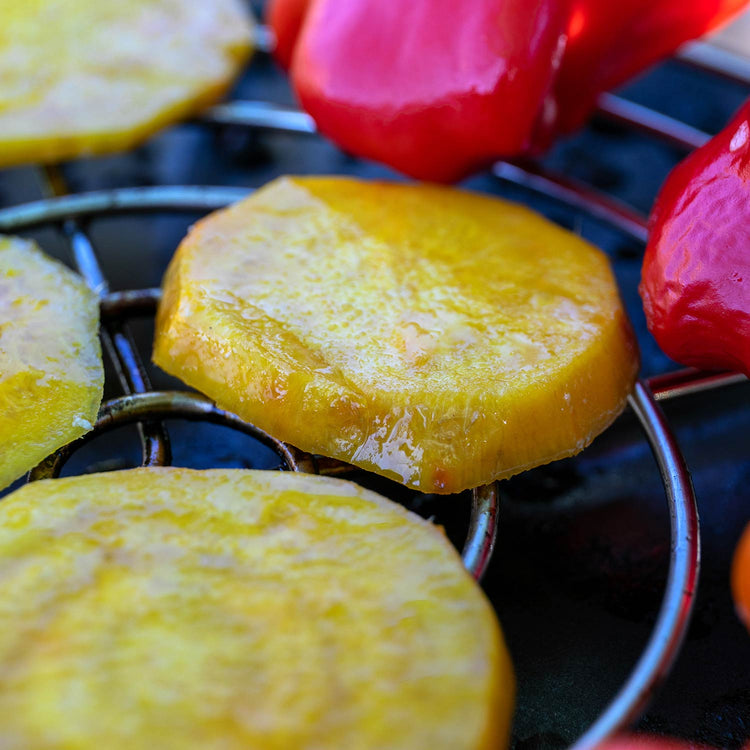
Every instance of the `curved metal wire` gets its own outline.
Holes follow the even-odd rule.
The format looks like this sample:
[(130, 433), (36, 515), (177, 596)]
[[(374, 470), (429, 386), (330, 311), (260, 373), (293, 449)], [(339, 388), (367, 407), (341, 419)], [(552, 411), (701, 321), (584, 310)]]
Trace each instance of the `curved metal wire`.
[[(275, 452), (280, 458), (285, 469), (293, 471), (305, 471), (316, 463), (303, 461), (293, 448), (230, 412), (218, 408), (209, 398), (197, 393), (181, 391), (151, 391), (146, 393), (136, 393), (107, 401), (102, 406), (94, 429), (78, 440), (63, 447), (48, 457), (30, 472), (29, 481), (58, 477), (68, 459), (80, 448), (106, 432), (146, 420), (183, 419), (193, 421), (205, 421), (231, 428), (252, 437)], [(498, 492), (495, 484), (473, 490), (469, 533), (462, 554), (465, 567), (478, 581), (483, 576), (490, 559), (497, 531)]]
[(462, 557), (465, 566), (477, 580), (481, 580), (490, 562), (496, 541), (497, 533), (499, 505), (499, 484), (495, 482), (472, 490), (472, 512), (466, 542), (462, 551)]
[(65, 463), (75, 451), (102, 434), (117, 428), (149, 419), (156, 420), (171, 418), (206, 421), (229, 427), (252, 437), (275, 452), (288, 470), (297, 471), (299, 467), (293, 451), (284, 443), (230, 412), (220, 409), (208, 398), (196, 393), (180, 391), (151, 391), (144, 393), (136, 393), (110, 400), (103, 403), (94, 429), (78, 440), (61, 448), (30, 472), (29, 479), (34, 481), (58, 476)]
[(645, 432), (659, 467), (664, 484), (670, 513), (671, 541), (670, 564), (667, 583), (659, 614), (648, 643), (635, 667), (623, 686), (608, 706), (589, 729), (576, 741), (571, 750), (593, 750), (603, 741), (638, 718), (667, 674), (677, 654), (686, 632), (693, 607), (700, 562), (699, 520), (695, 496), (686, 463), (664, 416), (645, 383), (639, 380), (628, 402), (636, 414)]
[(311, 135), (317, 132), (315, 123), (311, 116), (302, 111), (252, 100), (237, 100), (216, 105), (203, 114), (201, 119), (209, 124), (232, 125), (247, 127), (262, 128), (280, 132)]
[(544, 196), (558, 201), (572, 209), (582, 211), (590, 216), (614, 227), (638, 242), (646, 242), (648, 237), (647, 219), (631, 208), (597, 191), (546, 170), (538, 164), (524, 163), (497, 162), (492, 168), (492, 172), (497, 178), (508, 181)]
[[(140, 356), (137, 345), (127, 324), (117, 320), (109, 320), (100, 325), (101, 344), (113, 366), (122, 390), (125, 394), (152, 390), (149, 376)], [(109, 285), (101, 266), (93, 242), (75, 219), (67, 218), (61, 225), (61, 230), (67, 241), (75, 266), (89, 287), (100, 299), (108, 293)], [(142, 451), (143, 466), (157, 466), (170, 464), (171, 450), (168, 432), (163, 425), (149, 420), (138, 425)], [(48, 165), (39, 169), (40, 184), (46, 197), (60, 197), (70, 193), (61, 167)]]
[(694, 368), (685, 368), (680, 370), (648, 378), (648, 385), (656, 400), (660, 401), (707, 392), (719, 388), (747, 382), (748, 378), (743, 373), (729, 372), (702, 371)]
[(678, 52), (677, 57), (681, 61), (701, 70), (706, 71), (742, 84), (750, 84), (750, 60), (745, 57), (711, 43), (703, 42), (693, 42)]
[[(697, 522), (694, 499), (685, 467), (674, 439), (645, 385), (639, 384), (630, 401), (643, 425), (661, 468), (673, 520), (670, 576), (661, 613), (650, 642), (632, 676), (607, 710), (575, 746), (576, 750), (591, 747), (634, 718), (643, 707), (669, 667), (684, 633), (692, 600), (693, 586), (698, 567)], [(137, 188), (69, 196), (39, 202), (29, 205), (0, 210), (0, 228), (17, 230), (41, 223), (65, 219), (71, 216), (95, 216), (117, 211), (189, 210), (198, 211), (220, 208), (229, 201), (246, 195), (248, 191), (222, 188), (171, 187), (166, 188)], [(123, 397), (108, 404), (97, 427), (101, 431), (151, 416), (158, 419), (170, 416), (219, 420), (244, 431), (258, 429), (219, 409), (208, 400), (194, 394), (168, 394), (153, 392)], [(476, 578), (480, 578), (490, 558), (496, 535), (498, 502), (497, 485), (474, 490), (469, 534), (463, 553), (465, 564)], [(127, 308), (145, 313), (153, 309), (158, 299), (158, 289), (111, 294), (102, 301), (102, 316), (123, 314)], [(58, 469), (55, 458), (35, 472), (34, 478)], [(271, 440), (275, 450), (277, 441), (257, 430), (258, 440)], [(290, 454), (289, 461), (297, 461), (289, 446), (283, 446)]]
[[(595, 218), (610, 224), (638, 241), (646, 242), (648, 234), (646, 219), (631, 208), (587, 186), (572, 182), (563, 176), (543, 169), (539, 164), (530, 162), (501, 162), (493, 166), (492, 171), (495, 176), (560, 201), (572, 208), (583, 211)], [(296, 109), (259, 101), (233, 101), (208, 110), (202, 118), (205, 122), (257, 128), (293, 134), (316, 134), (315, 123), (309, 115)], [(674, 121), (647, 109), (651, 117), (648, 122), (640, 123), (642, 128), (684, 146), (686, 139), (699, 139), (699, 131), (679, 129)], [(635, 122), (637, 115), (644, 116), (640, 108), (625, 101), (612, 98), (621, 105), (617, 115), (621, 121)], [(601, 114), (607, 114), (607, 99), (601, 109)], [(614, 102), (609, 102), (610, 108), (614, 110)]]
[(597, 107), (597, 115), (636, 129), (645, 134), (653, 136), (672, 145), (688, 151), (702, 146), (710, 139), (710, 135), (685, 123), (641, 105), (610, 93), (605, 93), (599, 96)]
[(59, 222), (67, 219), (118, 213), (149, 211), (188, 211), (203, 212), (216, 210), (250, 195), (251, 189), (242, 188), (199, 186), (157, 186), (155, 187), (127, 188), (74, 194), (36, 201), (0, 209), (0, 231), (6, 232), (27, 229), (47, 223)]

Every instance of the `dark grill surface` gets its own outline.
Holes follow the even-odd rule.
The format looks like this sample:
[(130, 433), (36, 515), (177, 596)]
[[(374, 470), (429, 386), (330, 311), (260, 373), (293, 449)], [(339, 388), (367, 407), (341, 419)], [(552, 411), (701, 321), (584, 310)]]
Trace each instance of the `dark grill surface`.
[[(610, 700), (636, 662), (653, 625), (664, 588), (669, 552), (669, 526), (663, 487), (648, 446), (632, 414), (628, 413), (579, 457), (534, 470), (504, 483), (497, 548), (483, 585), (500, 616), (517, 669), (518, 701), (513, 745), (520, 750), (566, 747), (586, 728)], [(728, 582), (731, 554), (750, 512), (750, 384), (743, 382), (704, 393), (678, 397), (662, 403), (692, 471), (702, 522), (703, 557), (699, 595), (691, 629), (672, 674), (638, 726), (641, 730), (690, 738), (719, 747), (738, 748), (750, 735), (750, 638), (733, 614)], [(369, 177), (397, 177), (383, 168), (351, 158), (318, 137), (198, 122), (172, 127), (129, 154), (75, 162), (63, 167), (71, 192), (162, 184), (220, 185), (254, 187), (284, 173), (341, 173)], [(543, 160), (543, 166), (609, 194), (646, 214), (662, 180), (684, 152), (604, 118), (557, 147)], [(94, 219), (88, 227), (113, 290), (157, 287), (169, 258), (195, 215), (162, 213)], [(610, 255), (641, 346), (644, 378), (678, 368), (660, 353), (646, 329), (637, 289), (643, 245), (615, 229), (557, 201), (501, 180), (487, 172), (466, 181), (466, 186), (524, 202), (594, 242)], [(717, 132), (744, 98), (749, 88), (671, 60), (619, 93), (711, 133)], [(273, 467), (278, 459), (249, 438), (212, 425), (169, 423), (175, 465)], [(132, 466), (140, 463), (140, 447), (132, 427), (93, 442), (77, 454), (66, 469), (67, 473)], [(258, 54), (235, 90), (233, 98), (294, 105), (285, 78), (269, 59)], [(467, 499), (423, 497), (410, 501), (424, 516), (436, 515), (459, 545), (465, 533)], [(38, 169), (0, 171), (0, 208), (41, 198)], [(69, 262), (68, 249), (60, 233), (46, 229), (31, 232), (48, 252)], [(145, 360), (150, 356), (151, 322), (135, 323), (135, 336)], [(406, 494), (384, 479), (358, 477), (371, 486), (401, 500)], [(173, 390), (181, 385), (150, 366), (154, 387)], [(105, 398), (121, 395), (111, 372)]]

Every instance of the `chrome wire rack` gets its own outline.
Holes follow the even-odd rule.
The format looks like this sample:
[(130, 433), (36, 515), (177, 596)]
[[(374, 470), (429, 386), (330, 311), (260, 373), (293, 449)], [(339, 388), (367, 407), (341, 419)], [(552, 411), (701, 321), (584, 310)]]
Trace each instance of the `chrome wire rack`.
[[(149, 212), (203, 213), (218, 209), (249, 194), (246, 188), (178, 185), (128, 188), (82, 193), (69, 193), (63, 168), (38, 169), (45, 195), (41, 200), (0, 209), (0, 232), (24, 232), (41, 226), (54, 227), (66, 238), (76, 268), (101, 299), (101, 337), (123, 395), (104, 402), (95, 429), (81, 440), (53, 454), (30, 474), (30, 480), (56, 476), (74, 451), (103, 434), (127, 424), (137, 424), (141, 436), (143, 465), (165, 465), (171, 462), (170, 440), (163, 421), (173, 419), (200, 420), (217, 423), (251, 436), (276, 453), (282, 469), (337, 474), (349, 471), (352, 467), (296, 450), (223, 410), (199, 394), (182, 391), (154, 391), (130, 326), (135, 318), (154, 316), (160, 290), (148, 288), (111, 292), (93, 242), (84, 225), (90, 220), (119, 214), (138, 215)], [(675, 438), (657, 403), (706, 392), (745, 381), (741, 375), (683, 369), (638, 382), (629, 400), (655, 456), (664, 485), (670, 518), (671, 536), (668, 577), (659, 613), (640, 657), (617, 694), (573, 746), (578, 750), (592, 747), (637, 719), (674, 662), (688, 625), (697, 581), (700, 555), (697, 508), (688, 470)], [(540, 162), (498, 162), (491, 171), (495, 178), (557, 201), (572, 213), (589, 216), (641, 244), (648, 237), (645, 217), (605, 194), (544, 167)], [(201, 124), (315, 137), (315, 126), (307, 114), (290, 108), (259, 101), (237, 100), (214, 106), (199, 119)], [(601, 100), (597, 115), (685, 150), (701, 145), (708, 136), (701, 131), (622, 98), (607, 93)], [(496, 538), (500, 488), (494, 485), (474, 490), (463, 558), (467, 568), (478, 580), (487, 568)], [(750, 83), (750, 67), (743, 60), (698, 43), (679, 56), (684, 63)], [(259, 37), (261, 52), (268, 52), (273, 40), (264, 30)]]
[[(145, 467), (171, 463), (169, 437), (162, 423), (166, 419), (204, 420), (230, 427), (250, 435), (277, 453), (285, 470), (342, 473), (352, 467), (301, 452), (219, 408), (198, 393), (153, 391), (140, 355), (128, 328), (128, 319), (140, 315), (154, 315), (160, 294), (155, 288), (111, 294), (92, 242), (78, 221), (116, 212), (180, 210), (210, 212), (247, 195), (248, 190), (182, 186), (126, 189), (79, 195), (59, 195), (39, 202), (0, 210), (0, 232), (20, 232), (41, 224), (57, 223), (69, 241), (74, 263), (91, 288), (101, 296), (101, 336), (125, 396), (104, 403), (94, 430), (75, 443), (56, 452), (29, 474), (32, 480), (58, 476), (65, 462), (75, 450), (104, 433), (123, 425), (137, 423), (140, 429)], [(666, 490), (672, 525), (672, 553), (668, 582), (662, 608), (649, 645), (625, 686), (599, 720), (575, 747), (588, 748), (637, 717), (652, 691), (668, 671), (686, 628), (698, 570), (698, 519), (689, 476), (677, 444), (646, 383), (639, 382), (628, 402), (638, 416), (658, 462)], [(473, 490), (468, 537), (463, 550), (464, 565), (477, 578), (481, 578), (489, 562), (495, 541), (498, 509), (498, 483)], [(51, 191), (61, 192), (64, 181), (59, 169), (46, 169), (43, 182)], [(662, 397), (670, 393), (669, 384), (660, 390)], [(695, 388), (697, 375), (689, 380)]]

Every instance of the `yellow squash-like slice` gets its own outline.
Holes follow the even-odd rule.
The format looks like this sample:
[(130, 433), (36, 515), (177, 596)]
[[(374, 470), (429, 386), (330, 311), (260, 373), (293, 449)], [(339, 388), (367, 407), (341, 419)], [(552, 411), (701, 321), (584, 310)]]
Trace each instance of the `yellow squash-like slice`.
[(252, 28), (242, 0), (1, 0), (0, 5), (0, 167), (35, 161), (57, 161), (85, 154), (96, 154), (129, 148), (163, 126), (190, 115), (221, 97), (250, 53)]
[(50, 453), (90, 430), (97, 416), (103, 389), (103, 369), (98, 333), (98, 300), (77, 275), (59, 263), (47, 257), (31, 242), (18, 238), (0, 237), (0, 489), (30, 469)]
[(521, 206), (439, 186), (367, 183), (335, 178), (288, 178), (277, 180), (248, 199), (200, 222), (182, 243), (168, 270), (156, 329), (155, 362), (230, 410), (302, 449), (351, 462), (426, 492), (456, 492), (580, 451), (621, 412), (638, 367), (636, 345), (605, 255)]
[(25, 486), (0, 504), (0, 747), (32, 750), (52, 748), (154, 750), (498, 750), (506, 743), (514, 688), (512, 670), (494, 613), (440, 530), (384, 498), (342, 480), (287, 473), (232, 470), (140, 469), (41, 482)]

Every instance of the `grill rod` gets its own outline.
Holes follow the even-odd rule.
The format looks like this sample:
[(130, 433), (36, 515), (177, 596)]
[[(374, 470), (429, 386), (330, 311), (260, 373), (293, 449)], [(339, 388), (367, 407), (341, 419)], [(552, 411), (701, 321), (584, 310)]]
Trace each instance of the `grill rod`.
[(750, 59), (729, 51), (711, 43), (698, 41), (688, 44), (677, 53), (677, 59), (697, 69), (714, 74), (740, 84), (750, 84)]
[[(514, 162), (497, 162), (492, 168), (493, 174), (500, 179), (513, 183), (564, 203), (572, 208), (585, 211), (595, 218), (611, 224), (639, 242), (645, 242), (647, 238), (646, 219), (629, 207), (601, 193), (541, 167), (538, 163), (521, 160)], [(203, 115), (202, 120), (208, 124), (239, 126), (297, 135), (313, 135), (317, 133), (313, 119), (305, 113), (295, 109), (258, 101), (233, 101), (213, 107)]]
[(649, 108), (610, 93), (605, 93), (599, 96), (595, 117), (619, 123), (644, 134), (653, 136), (669, 144), (688, 151), (701, 147), (710, 139), (710, 135), (698, 129)]
[(645, 431), (664, 482), (669, 510), (672, 543), (667, 584), (656, 624), (646, 647), (626, 682), (614, 698), (588, 730), (576, 741), (570, 750), (593, 750), (616, 732), (632, 724), (641, 714), (668, 673), (687, 631), (693, 607), (700, 564), (700, 544), (697, 506), (688, 469), (675, 438), (669, 429), (665, 416), (650, 393), (647, 385), (638, 381), (629, 399), (629, 404), (638, 417)]
[[(121, 387), (126, 394), (147, 392), (151, 389), (150, 381), (128, 326), (120, 321), (109, 321), (100, 326), (100, 338), (116, 371)], [(92, 242), (74, 218), (65, 218), (62, 223), (62, 231), (70, 246), (75, 265), (89, 287), (101, 300), (109, 291), (109, 285), (103, 273)], [(143, 456), (143, 466), (163, 466), (172, 462), (168, 435), (163, 426), (148, 419), (138, 424)], [(60, 168), (49, 166), (40, 171), (40, 178), (44, 194), (61, 197), (68, 193), (66, 181)]]

